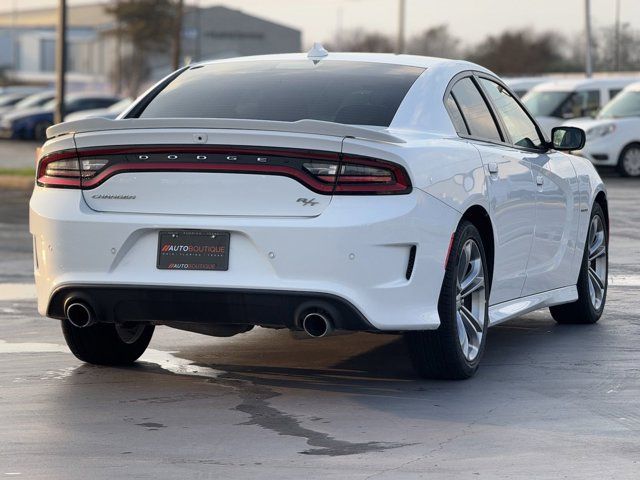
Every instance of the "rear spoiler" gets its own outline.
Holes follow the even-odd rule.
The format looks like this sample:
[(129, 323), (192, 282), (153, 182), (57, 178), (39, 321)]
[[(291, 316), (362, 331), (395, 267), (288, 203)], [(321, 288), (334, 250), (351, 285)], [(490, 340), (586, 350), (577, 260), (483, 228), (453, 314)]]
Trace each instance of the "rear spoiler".
[(393, 135), (377, 127), (356, 126), (317, 120), (306, 119), (290, 122), (263, 120), (230, 119), (206, 118), (147, 118), (115, 119), (93, 118), (89, 119), (65, 122), (47, 128), (47, 138), (52, 138), (70, 133), (78, 133), (132, 129), (177, 128), (202, 129), (227, 129), (273, 131), (358, 138), (368, 140), (391, 143), (406, 143), (403, 139)]

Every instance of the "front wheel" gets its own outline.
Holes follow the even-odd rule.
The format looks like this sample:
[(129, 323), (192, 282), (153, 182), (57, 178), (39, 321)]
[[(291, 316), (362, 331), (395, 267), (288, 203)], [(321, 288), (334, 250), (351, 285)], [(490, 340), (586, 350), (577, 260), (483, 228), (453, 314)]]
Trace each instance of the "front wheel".
[(98, 323), (88, 327), (80, 328), (74, 326), (67, 320), (62, 320), (62, 329), (67, 345), (75, 356), (80, 360), (88, 363), (100, 365), (125, 365), (134, 363), (144, 352), (149, 344), (154, 331), (154, 326), (138, 323), (115, 324), (109, 323)]
[(596, 202), (592, 210), (587, 238), (577, 285), (578, 299), (571, 303), (550, 307), (551, 316), (560, 324), (592, 324), (597, 322), (600, 318), (604, 309), (608, 285), (608, 234), (606, 220), (602, 207)]
[(627, 146), (626, 146), (620, 155), (617, 167), (618, 171), (622, 176), (629, 177), (640, 177), (640, 144), (632, 144)]
[(405, 336), (412, 362), (417, 371), (425, 378), (452, 379), (465, 379), (474, 375), (484, 352), (488, 323), (489, 278), (485, 251), (482, 239), (476, 227), (468, 221), (462, 221), (455, 233), (450, 255), (448, 259), (438, 307), (441, 324), (437, 330), (429, 331), (407, 332)]

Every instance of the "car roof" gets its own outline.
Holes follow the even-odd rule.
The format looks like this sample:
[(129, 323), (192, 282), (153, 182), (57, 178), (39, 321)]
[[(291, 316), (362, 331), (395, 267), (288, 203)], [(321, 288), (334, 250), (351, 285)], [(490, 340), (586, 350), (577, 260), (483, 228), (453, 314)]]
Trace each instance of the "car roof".
[[(491, 73), (483, 67), (468, 61), (443, 58), (403, 54), (378, 53), (329, 52), (327, 55), (319, 59), (319, 61), (326, 61), (324, 60), (378, 63), (412, 66), (427, 69), (442, 66), (457, 66), (463, 69), (484, 71)], [(240, 57), (206, 61), (194, 65), (203, 65), (234, 62), (261, 61), (269, 60), (274, 61), (283, 61), (310, 60), (306, 53), (294, 53), (292, 54), (280, 54)]]
[(624, 88), (626, 89), (623, 90), (628, 91), (640, 91), (640, 81), (639, 81), (631, 84)]
[(638, 77), (609, 77), (607, 78), (592, 78), (588, 79), (584, 78), (576, 79), (560, 79), (542, 83), (536, 86), (531, 90), (535, 91), (568, 91), (583, 90), (591, 88), (622, 88), (630, 84), (638, 81)]

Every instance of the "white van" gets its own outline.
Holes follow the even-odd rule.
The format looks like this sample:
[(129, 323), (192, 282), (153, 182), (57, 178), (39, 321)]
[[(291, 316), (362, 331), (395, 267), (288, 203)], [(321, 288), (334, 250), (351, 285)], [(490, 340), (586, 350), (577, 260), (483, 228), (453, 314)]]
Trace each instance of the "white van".
[(623, 89), (628, 85), (637, 82), (640, 78), (630, 77), (616, 77), (589, 79), (565, 79), (552, 81), (540, 84), (531, 89), (523, 98), (524, 103), (548, 135), (553, 127), (562, 125), (567, 120), (578, 118), (595, 116), (601, 108)]
[(552, 77), (544, 76), (532, 76), (528, 77), (503, 77), (503, 80), (510, 89), (517, 95), (522, 98), (525, 94), (529, 92), (532, 88), (540, 84), (548, 82), (552, 80)]

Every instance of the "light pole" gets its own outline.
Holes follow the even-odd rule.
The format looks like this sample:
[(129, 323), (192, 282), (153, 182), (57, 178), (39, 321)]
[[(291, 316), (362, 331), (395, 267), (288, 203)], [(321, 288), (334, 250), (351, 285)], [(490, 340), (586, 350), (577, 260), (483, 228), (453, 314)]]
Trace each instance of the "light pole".
[(57, 30), (55, 66), (56, 64), (56, 103), (54, 115), (54, 123), (59, 123), (64, 120), (65, 112), (64, 106), (65, 100), (65, 79), (67, 51), (66, 38), (67, 19), (66, 14), (66, 0), (59, 0)]
[(174, 32), (173, 49), (173, 69), (176, 70), (181, 67), (181, 52), (182, 34), (183, 12), (184, 7), (183, 4), (183, 0), (177, 0), (176, 13), (176, 23)]
[(615, 68), (616, 72), (620, 71), (621, 62), (620, 59), (620, 47), (621, 47), (620, 43), (621, 39), (620, 22), (620, 0), (616, 0), (616, 8), (615, 31)]
[(406, 0), (399, 0), (398, 32), (397, 45), (396, 49), (398, 54), (404, 53), (405, 49), (405, 28), (406, 6)]
[(587, 78), (591, 77), (593, 72), (592, 57), (592, 46), (591, 29), (590, 0), (585, 0), (585, 22), (586, 40), (585, 63), (585, 74)]

